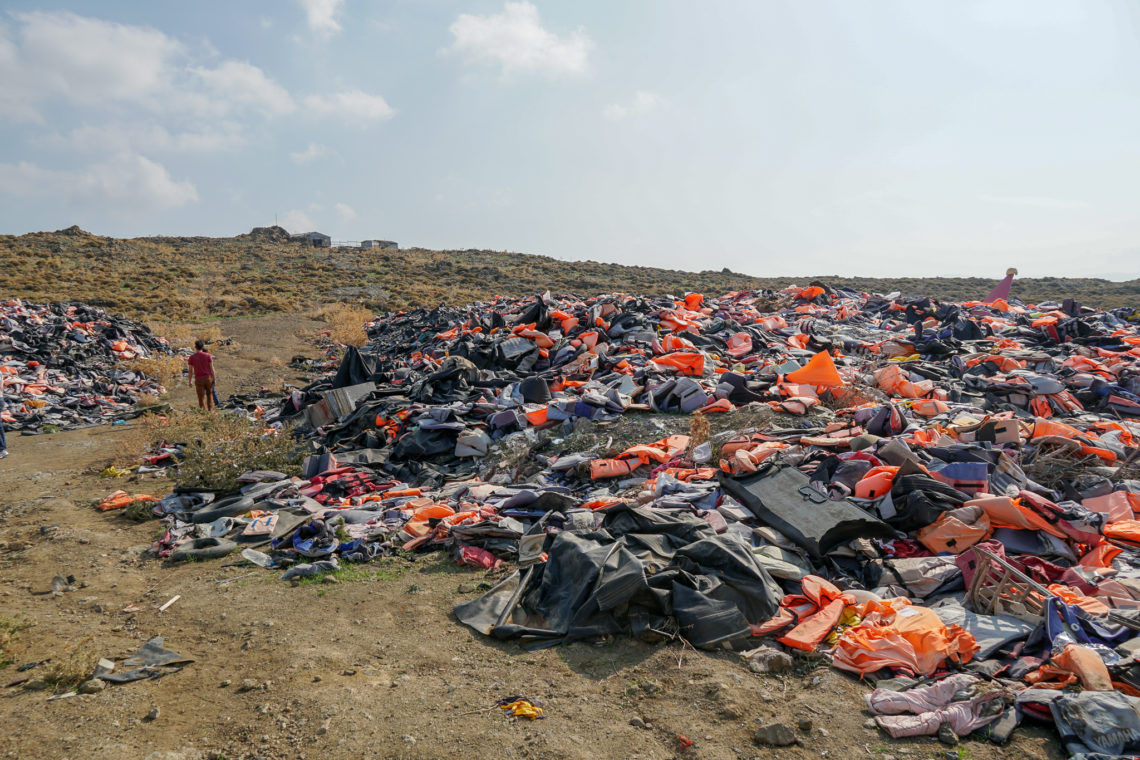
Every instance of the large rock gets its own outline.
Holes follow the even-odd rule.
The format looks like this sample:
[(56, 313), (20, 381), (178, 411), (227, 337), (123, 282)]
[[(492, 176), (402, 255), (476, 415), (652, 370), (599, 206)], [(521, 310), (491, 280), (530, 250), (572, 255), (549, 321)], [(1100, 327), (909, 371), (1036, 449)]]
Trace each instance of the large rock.
[(793, 665), (793, 658), (788, 654), (772, 647), (761, 647), (744, 654), (749, 663), (749, 668), (752, 672), (778, 674), (791, 672)]
[(787, 746), (796, 743), (796, 737), (794, 729), (786, 723), (772, 723), (760, 727), (755, 734), (755, 741), (760, 744), (772, 746)]

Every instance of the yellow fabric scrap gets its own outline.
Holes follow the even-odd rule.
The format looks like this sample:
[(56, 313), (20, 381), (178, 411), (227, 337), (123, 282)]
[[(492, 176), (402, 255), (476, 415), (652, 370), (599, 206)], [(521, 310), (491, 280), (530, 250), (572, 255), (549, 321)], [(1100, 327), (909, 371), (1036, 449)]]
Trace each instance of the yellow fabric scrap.
[(542, 708), (534, 705), (527, 700), (519, 700), (501, 706), (501, 708), (506, 711), (509, 716), (514, 717), (522, 717), (534, 720), (544, 717)]

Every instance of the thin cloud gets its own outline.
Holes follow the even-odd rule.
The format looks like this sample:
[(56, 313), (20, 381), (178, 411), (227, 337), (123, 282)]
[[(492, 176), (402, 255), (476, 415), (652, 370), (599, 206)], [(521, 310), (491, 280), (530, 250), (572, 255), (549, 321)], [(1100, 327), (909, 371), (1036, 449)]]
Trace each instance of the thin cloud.
[(216, 66), (196, 65), (191, 51), (181, 43), (155, 28), (116, 23), (65, 12), (34, 12), (13, 14), (17, 26), (11, 35), (0, 26), (0, 120), (44, 122), (42, 107), (57, 102), (102, 113), (126, 106), (140, 108), (144, 113), (165, 117), (213, 118), (253, 109), (271, 117), (289, 113), (296, 108), (291, 95), (257, 67), (247, 62), (226, 59)]
[(281, 218), (280, 225), (291, 233), (296, 234), (305, 232), (316, 231), (316, 225), (304, 211), (298, 209), (294, 209), (284, 213)]
[(288, 114), (295, 110), (296, 106), (291, 95), (281, 86), (268, 77), (261, 69), (246, 62), (228, 61), (214, 69), (197, 68), (193, 70), (202, 80), (208, 91), (224, 102), (235, 105), (249, 106), (272, 116)]
[(389, 119), (396, 113), (382, 96), (366, 93), (358, 89), (354, 89), (331, 94), (309, 95), (304, 100), (305, 109), (312, 114), (323, 117), (339, 117), (361, 126)]
[(341, 221), (347, 222), (355, 220), (358, 216), (356, 210), (349, 205), (341, 202), (337, 202), (334, 207), (337, 214)]
[(165, 167), (141, 155), (127, 153), (113, 156), (108, 161), (98, 162), (77, 170), (58, 170), (46, 168), (34, 163), (0, 164), (0, 193), (20, 197), (30, 196), (53, 197), (114, 210), (158, 210), (183, 206), (198, 201), (197, 189), (190, 181), (174, 181)]
[(1036, 196), (1005, 196), (981, 195), (978, 199), (989, 204), (1049, 209), (1075, 209), (1089, 207), (1089, 203), (1085, 201)]
[(297, 0), (299, 6), (304, 10), (308, 27), (320, 40), (325, 41), (342, 31), (342, 27), (338, 19), (343, 12), (344, 0)]
[(32, 146), (53, 150), (66, 150), (84, 153), (147, 153), (162, 152), (185, 153), (204, 153), (221, 152), (241, 147), (246, 141), (239, 124), (224, 122), (214, 126), (174, 133), (160, 125), (149, 123), (115, 123), (79, 126), (65, 133), (49, 133), (29, 137), (28, 141)]
[(18, 25), (12, 38), (0, 27), (0, 109), (11, 119), (43, 121), (38, 108), (43, 102), (56, 99), (78, 105), (97, 106), (112, 102), (148, 103), (160, 98), (171, 83), (171, 71), (187, 53), (182, 44), (153, 28), (114, 23), (66, 12), (35, 12), (12, 14)]
[(631, 101), (627, 104), (610, 104), (604, 108), (602, 114), (604, 118), (615, 121), (624, 119), (631, 116), (645, 114), (657, 108), (663, 100), (653, 92), (639, 90), (634, 95)]
[(582, 75), (587, 71), (589, 53), (594, 45), (581, 27), (561, 37), (542, 26), (537, 8), (530, 2), (506, 2), (501, 13), (489, 15), (460, 14), (449, 28), (454, 40), (443, 52), (461, 57), (471, 64), (499, 65), (502, 76), (531, 72), (550, 75)]
[(316, 143), (310, 143), (303, 151), (293, 152), (289, 154), (292, 161), (299, 165), (303, 165), (308, 164), (323, 158), (337, 155), (335, 151), (327, 146)]

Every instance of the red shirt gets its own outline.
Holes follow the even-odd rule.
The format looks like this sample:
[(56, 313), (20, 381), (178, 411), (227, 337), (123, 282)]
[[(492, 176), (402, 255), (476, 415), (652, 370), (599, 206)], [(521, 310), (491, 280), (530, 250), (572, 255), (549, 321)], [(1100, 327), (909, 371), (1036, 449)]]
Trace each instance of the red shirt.
[(195, 353), (188, 358), (188, 363), (196, 378), (214, 378), (212, 366), (212, 356), (203, 350)]

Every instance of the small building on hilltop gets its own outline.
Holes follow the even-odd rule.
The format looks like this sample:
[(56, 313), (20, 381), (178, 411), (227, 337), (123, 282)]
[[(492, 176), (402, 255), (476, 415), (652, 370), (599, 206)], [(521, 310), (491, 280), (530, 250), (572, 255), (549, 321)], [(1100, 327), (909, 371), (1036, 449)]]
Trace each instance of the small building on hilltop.
[(306, 242), (315, 247), (327, 248), (331, 247), (332, 240), (331, 236), (315, 231), (302, 233), (291, 235), (291, 240)]
[(366, 249), (397, 249), (398, 245), (395, 241), (381, 240), (366, 240), (361, 242), (360, 247)]

